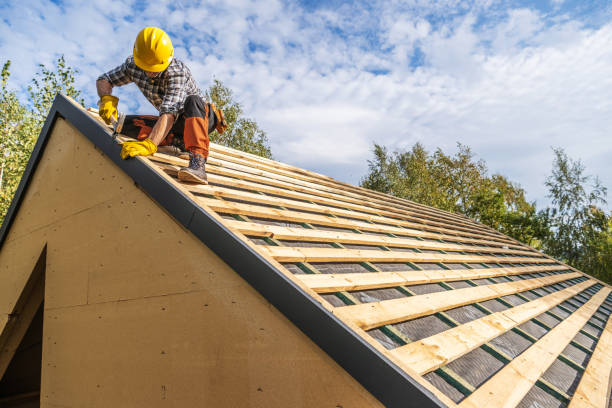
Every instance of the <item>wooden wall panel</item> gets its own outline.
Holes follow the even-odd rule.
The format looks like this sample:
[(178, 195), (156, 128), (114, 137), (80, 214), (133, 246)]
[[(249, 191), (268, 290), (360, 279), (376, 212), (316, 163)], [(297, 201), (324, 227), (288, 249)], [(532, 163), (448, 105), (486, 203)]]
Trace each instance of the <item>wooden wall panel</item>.
[[(64, 120), (58, 119), (55, 125), (54, 132), (62, 134), (46, 147), (36, 170), (37, 176), (30, 181), (27, 191), (14, 223), (9, 240), (25, 234), (67, 217), (77, 212), (120, 195), (124, 193), (125, 184), (117, 183), (117, 179), (128, 180), (127, 176), (120, 172), (109, 174), (104, 171), (107, 161), (103, 153), (94, 147), (82, 150), (80, 144), (75, 141), (80, 137), (74, 127)], [(46, 212), (38, 211), (37, 202), (39, 198), (45, 201)]]
[[(133, 184), (131, 180), (66, 123), (59, 119), (30, 188), (4, 249), (21, 236), (26, 243), (30, 237), (40, 234), (34, 243), (48, 242), (41, 401), (43, 407), (167, 407), (206, 406), (299, 407), (326, 406), (362, 407), (381, 406), (379, 402), (213, 253), (179, 225)], [(33, 257), (31, 269), (42, 248), (16, 247), (21, 258)], [(0, 262), (0, 268), (14, 269), (13, 257)]]
[(3, 322), (5, 317), (14, 310), (17, 301), (44, 247), (46, 236), (44, 231), (36, 231), (35, 233), (5, 242), (0, 253), (0, 317), (0, 334), (4, 326)]

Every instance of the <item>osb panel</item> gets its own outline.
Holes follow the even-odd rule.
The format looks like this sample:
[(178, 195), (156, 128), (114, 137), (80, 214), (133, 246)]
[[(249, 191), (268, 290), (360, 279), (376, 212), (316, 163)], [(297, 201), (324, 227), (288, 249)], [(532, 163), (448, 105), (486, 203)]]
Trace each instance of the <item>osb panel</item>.
[[(84, 407), (131, 406), (158, 407), (208, 406), (297, 407), (324, 406), (364, 407), (381, 406), (369, 393), (205, 246), (177, 224), (88, 142), (60, 121), (49, 141), (48, 152), (57, 152), (56, 157), (46, 153), (47, 170), (57, 168), (52, 182), (44, 183), (47, 173), (38, 169), (33, 181), (37, 188), (29, 191), (24, 206), (33, 219), (20, 216), (12, 229), (26, 238), (35, 230), (48, 242), (47, 284), (46, 288), (41, 406)], [(70, 170), (79, 158), (59, 148), (68, 138), (74, 149), (94, 161), (95, 172)], [(65, 202), (52, 197), (55, 181), (61, 186), (78, 186)], [(41, 248), (21, 246), (19, 252), (23, 258), (39, 256)]]
[[(364, 390), (272, 308), (245, 287), (222, 295), (206, 291), (46, 311), (42, 401), (70, 407), (106, 407), (110, 406), (155, 407), (213, 406), (218, 407), (286, 407), (339, 406), (352, 407), (381, 406)], [(233, 271), (225, 270), (222, 278), (232, 280)]]
[[(0, 314), (4, 315), (12, 313), (16, 303), (33, 269), (37, 262), (46, 241), (46, 231), (37, 231), (24, 237), (14, 239), (5, 242), (1, 249), (0, 254)], [(2, 333), (6, 320), (0, 317), (0, 333)]]
[[(51, 135), (52, 141), (46, 147), (37, 166), (35, 177), (31, 180), (7, 240), (13, 239), (67, 217), (85, 208), (89, 208), (99, 203), (124, 194), (128, 177), (117, 169), (110, 173), (107, 170), (108, 162), (103, 153), (93, 147), (91, 143), (85, 146), (77, 141), (81, 137), (76, 129), (63, 119), (57, 119)], [(40, 212), (39, 205), (40, 198), (45, 202), (45, 211)]]
[(106, 202), (77, 214), (54, 225), (56, 231), (55, 239), (50, 241), (48, 249), (48, 300), (46, 304), (48, 309), (87, 303), (94, 303), (187, 292), (211, 287), (215, 280), (214, 272), (221, 264), (221, 260), (210, 257), (211, 251), (199, 249), (203, 245), (155, 205), (142, 191), (134, 190), (123, 197)]

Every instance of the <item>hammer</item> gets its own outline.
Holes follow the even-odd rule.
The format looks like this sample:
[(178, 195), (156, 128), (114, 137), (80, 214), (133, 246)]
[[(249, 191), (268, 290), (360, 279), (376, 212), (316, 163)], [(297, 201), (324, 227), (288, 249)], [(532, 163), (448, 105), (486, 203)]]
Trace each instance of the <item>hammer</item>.
[(114, 120), (111, 116), (111, 122), (113, 126), (113, 130), (112, 137), (115, 142), (117, 138), (117, 136), (122, 130), (126, 115), (123, 113), (119, 113), (118, 116), (117, 120)]

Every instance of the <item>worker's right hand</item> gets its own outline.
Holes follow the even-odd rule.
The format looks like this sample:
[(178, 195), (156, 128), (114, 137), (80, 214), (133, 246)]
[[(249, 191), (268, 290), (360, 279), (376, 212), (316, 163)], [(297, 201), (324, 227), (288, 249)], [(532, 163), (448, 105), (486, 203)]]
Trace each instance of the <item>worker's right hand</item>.
[(116, 121), (118, 116), (117, 106), (120, 99), (112, 95), (105, 95), (98, 101), (99, 111), (99, 116), (104, 120), (107, 125), (110, 125), (113, 120)]

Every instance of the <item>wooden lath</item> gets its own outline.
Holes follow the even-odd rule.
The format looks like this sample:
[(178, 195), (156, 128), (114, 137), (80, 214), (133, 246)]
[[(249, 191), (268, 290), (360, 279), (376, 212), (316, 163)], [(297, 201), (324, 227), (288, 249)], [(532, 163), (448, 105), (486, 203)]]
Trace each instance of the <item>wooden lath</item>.
[[(393, 212), (396, 211), (396, 217), (403, 213), (397, 214), (398, 209), (387, 205), (384, 201), (380, 204), (373, 204), (363, 200), (363, 196), (358, 195), (352, 196), (347, 196), (340, 194), (332, 189), (319, 190), (310, 184), (305, 185), (301, 183), (294, 184), (285, 177), (278, 179), (273, 175), (257, 170), (251, 170), (245, 166), (234, 165), (231, 163), (220, 163), (212, 160), (208, 163), (207, 172), (211, 174), (221, 175), (249, 181), (265, 185), (282, 188), (311, 194), (316, 196), (334, 199), (342, 202), (346, 202)], [(512, 242), (514, 241), (498, 233), (478, 228), (467, 227), (457, 227), (457, 232), (467, 232), (476, 233), (505, 242)], [(150, 158), (153, 160), (178, 166), (183, 166), (187, 164), (185, 160), (159, 153)], [(427, 227), (427, 224), (422, 224), (422, 227)]]
[(550, 366), (578, 332), (587, 322), (611, 292), (610, 288), (601, 288), (589, 301), (547, 333), (533, 345), (512, 361), (459, 404), (460, 408), (477, 408), (488, 407), (511, 408), (516, 407), (543, 374)]
[(399, 251), (365, 250), (334, 248), (315, 248), (281, 247), (263, 246), (261, 249), (280, 262), (361, 262), (365, 261), (372, 262), (429, 263), (479, 263), (496, 262), (519, 263), (540, 263), (544, 264), (557, 263), (553, 260), (537, 257), (515, 257), (511, 256), (503, 257), (487, 255), (471, 255), (436, 253), (423, 253)]
[(336, 314), (365, 330), (372, 329), (387, 324), (397, 323), (436, 313), (445, 310), (538, 288), (582, 276), (580, 273), (572, 272), (538, 278), (466, 288), (445, 292), (436, 292), (422, 295), (338, 308)]
[(612, 382), (612, 319), (608, 319), (606, 326), (600, 337), (595, 350), (582, 377), (573, 397), (568, 408), (609, 408)]
[(448, 223), (459, 226), (464, 226), (499, 235), (503, 235), (491, 228), (476, 222), (461, 214), (452, 213), (407, 200), (402, 199), (386, 194), (354, 186), (323, 175), (250, 154), (242, 152), (219, 145), (211, 144), (211, 152), (218, 152), (225, 159), (229, 161), (233, 159), (241, 160), (237, 163), (246, 164), (263, 170), (274, 171), (285, 171), (289, 173), (284, 173), (296, 178), (307, 177), (304, 179), (319, 184), (326, 185), (340, 191), (345, 190), (353, 192), (361, 196), (365, 195), (386, 203), (392, 202), (397, 204), (393, 211), (395, 213), (407, 213), (412, 212), (421, 219), (440, 220), (444, 220)]
[(459, 269), (445, 269), (431, 270), (361, 273), (326, 274), (318, 275), (299, 275), (298, 278), (313, 290), (319, 293), (331, 293), (341, 291), (358, 291), (399, 286), (478, 279), (553, 271), (564, 271), (568, 269), (561, 265), (552, 265), (548, 266), (536, 266), (505, 268)]
[[(345, 184), (330, 178), (316, 174), (309, 175), (309, 172), (288, 166), (291, 169), (286, 169), (282, 166), (273, 165), (269, 163), (265, 163), (259, 158), (248, 157), (248, 159), (243, 158), (232, 149), (228, 149), (218, 145), (211, 145), (211, 152), (210, 157), (224, 160), (230, 162), (253, 167), (270, 172), (289, 176), (294, 178), (324, 185), (341, 190), (345, 189), (362, 194), (370, 194), (370, 191)], [(404, 214), (417, 218), (425, 224), (442, 226), (451, 224), (460, 227), (465, 227), (480, 230), (487, 233), (496, 232), (487, 227), (476, 223), (462, 216), (437, 210), (430, 207), (427, 207), (407, 201), (406, 201), (401, 203), (405, 205), (411, 210), (406, 210)], [(375, 193), (375, 197), (387, 201), (390, 197)], [(392, 213), (397, 216), (397, 210)], [(445, 220), (445, 223), (438, 220)]]
[(470, 252), (538, 256), (540, 254), (532, 250), (520, 250), (505, 248), (485, 246), (464, 245), (445, 242), (436, 242), (413, 239), (405, 237), (396, 237), (376, 235), (364, 233), (356, 233), (299, 228), (294, 228), (268, 225), (250, 222), (234, 221), (227, 221), (231, 227), (246, 235), (256, 237), (266, 237), (281, 240), (309, 242), (336, 242), (346, 244), (351, 244), (421, 249), (443, 251)]
[[(358, 219), (373, 223), (397, 226), (401, 226), (406, 228), (419, 229), (448, 234), (454, 234), (458, 232), (448, 228), (428, 225), (399, 219), (380, 216), (334, 207), (320, 205), (313, 203), (308, 203), (291, 199), (276, 197), (266, 196), (256, 193), (251, 193), (235, 189), (208, 185), (199, 187), (199, 192), (213, 196), (253, 202), (254, 203), (281, 206), (289, 209), (315, 212), (328, 215), (332, 214), (337, 216)], [(469, 232), (460, 232), (465, 237), (480, 237), (483, 235)]]
[(395, 349), (392, 352), (397, 358), (412, 369), (423, 375), (440, 367), (454, 360), (523, 323), (528, 321), (549, 310), (571, 297), (596, 284), (594, 280), (588, 280), (507, 310), (488, 315), (421, 340)]
[(197, 201), (219, 213), (232, 214), (237, 214), (252, 217), (267, 218), (284, 221), (315, 224), (341, 228), (354, 229), (400, 235), (405, 235), (449, 241), (485, 245), (497, 245), (498, 247), (503, 245), (513, 248), (523, 249), (523, 247), (511, 244), (503, 243), (481, 239), (471, 238), (466, 238), (462, 236), (449, 235), (380, 224), (373, 224), (368, 222), (308, 213), (299, 211), (279, 209), (265, 206), (225, 201), (201, 197)]

